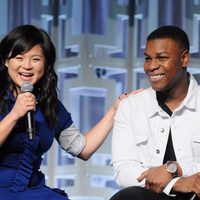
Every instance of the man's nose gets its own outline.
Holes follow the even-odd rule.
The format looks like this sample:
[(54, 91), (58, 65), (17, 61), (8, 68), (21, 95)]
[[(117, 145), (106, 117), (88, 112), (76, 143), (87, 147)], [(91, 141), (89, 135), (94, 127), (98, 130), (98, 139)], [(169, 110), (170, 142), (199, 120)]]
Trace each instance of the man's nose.
[(148, 69), (152, 71), (156, 69), (158, 69), (160, 64), (159, 64), (158, 60), (154, 59), (152, 59), (148, 67)]

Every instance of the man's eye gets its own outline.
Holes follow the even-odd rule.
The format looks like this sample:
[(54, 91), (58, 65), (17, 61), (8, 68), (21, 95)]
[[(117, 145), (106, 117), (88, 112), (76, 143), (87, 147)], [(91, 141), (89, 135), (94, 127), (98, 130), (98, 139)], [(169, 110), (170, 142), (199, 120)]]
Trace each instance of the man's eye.
[(162, 56), (157, 58), (160, 60), (166, 60), (168, 58), (165, 56)]
[(149, 57), (145, 57), (145, 61), (150, 61), (152, 59)]

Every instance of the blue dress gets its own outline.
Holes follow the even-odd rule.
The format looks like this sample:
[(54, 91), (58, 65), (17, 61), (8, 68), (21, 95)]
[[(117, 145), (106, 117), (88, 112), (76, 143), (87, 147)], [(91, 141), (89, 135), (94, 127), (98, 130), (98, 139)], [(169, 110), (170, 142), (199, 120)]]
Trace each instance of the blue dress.
[[(44, 117), (39, 107), (34, 113), (35, 122), (36, 128), (36, 132), (35, 139), (32, 141), (27, 137), (24, 119), (20, 120), (16, 125), (7, 139), (1, 147), (0, 145), (0, 199), (5, 200), (34, 200), (38, 199), (45, 200), (68, 200), (68, 196), (64, 191), (57, 189), (51, 189), (45, 185), (45, 179), (44, 174), (40, 171), (40, 167), (42, 160), (42, 155), (49, 150), (53, 142), (54, 138), (58, 136), (61, 131), (69, 127), (72, 123), (71, 115), (64, 107), (60, 101), (58, 101), (58, 122), (54, 128), (50, 129), (45, 121)], [(9, 111), (0, 115), (0, 122), (7, 114)], [(12, 96), (12, 106), (13, 108), (14, 103), (14, 99)]]

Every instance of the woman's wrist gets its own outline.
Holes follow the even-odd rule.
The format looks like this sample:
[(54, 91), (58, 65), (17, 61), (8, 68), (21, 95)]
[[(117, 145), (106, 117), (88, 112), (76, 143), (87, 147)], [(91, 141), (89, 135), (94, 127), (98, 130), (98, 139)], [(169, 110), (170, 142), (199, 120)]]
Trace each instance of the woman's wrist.
[(114, 116), (116, 114), (117, 108), (118, 107), (113, 106), (111, 107), (110, 108), (108, 111), (110, 114)]

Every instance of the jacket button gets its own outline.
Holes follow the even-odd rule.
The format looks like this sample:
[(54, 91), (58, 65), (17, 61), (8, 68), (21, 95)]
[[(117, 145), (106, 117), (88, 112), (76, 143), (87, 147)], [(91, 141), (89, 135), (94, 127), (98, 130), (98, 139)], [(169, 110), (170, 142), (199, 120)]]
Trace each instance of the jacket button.
[(160, 152), (160, 150), (158, 149), (156, 149), (156, 154), (159, 154)]
[(166, 130), (164, 128), (161, 128), (160, 132), (162, 133)]

